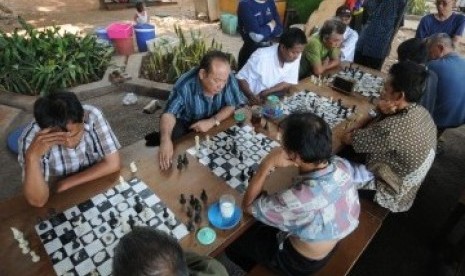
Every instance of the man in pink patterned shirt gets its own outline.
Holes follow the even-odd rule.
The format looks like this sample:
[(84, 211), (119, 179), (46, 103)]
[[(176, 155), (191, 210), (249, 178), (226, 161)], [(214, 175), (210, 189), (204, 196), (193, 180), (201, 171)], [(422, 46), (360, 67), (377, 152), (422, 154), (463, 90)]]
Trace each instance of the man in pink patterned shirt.
[[(308, 275), (318, 270), (326, 263), (339, 240), (347, 236), (357, 227), (360, 208), (357, 190), (353, 184), (347, 161), (332, 154), (331, 140), (331, 130), (324, 120), (311, 113), (290, 114), (281, 125), (283, 131), (282, 148), (272, 151), (262, 162), (255, 176), (251, 179), (243, 200), (244, 211), (252, 215), (260, 222), (253, 227), (237, 241), (230, 246), (227, 251), (228, 255), (233, 261), (248, 271), (256, 261), (285, 275)], [(267, 177), (276, 167), (298, 166), (300, 174), (295, 177), (290, 187), (272, 195), (261, 195)]]

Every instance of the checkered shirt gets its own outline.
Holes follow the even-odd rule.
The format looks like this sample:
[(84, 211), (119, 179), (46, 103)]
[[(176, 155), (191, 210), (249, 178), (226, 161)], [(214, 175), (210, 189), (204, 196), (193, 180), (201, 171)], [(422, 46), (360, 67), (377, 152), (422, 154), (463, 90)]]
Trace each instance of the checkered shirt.
[(353, 231), (358, 225), (358, 219), (360, 211), (360, 205), (357, 191), (350, 174), (347, 166), (340, 157), (334, 156), (326, 168), (295, 177), (290, 188), (272, 195), (262, 196), (254, 201), (252, 211), (255, 218), (263, 223), (278, 228), (307, 242), (327, 240), (335, 240), (342, 239)]
[[(50, 151), (43, 155), (40, 162), (45, 180), (48, 181), (50, 176), (58, 177), (68, 175), (82, 171), (100, 161), (106, 156), (117, 151), (121, 147), (107, 120), (104, 118), (102, 112), (93, 106), (88, 105), (84, 105), (84, 133), (78, 145), (74, 148), (69, 148), (59, 145), (53, 146)], [(37, 132), (41, 130), (36, 121), (32, 121), (24, 130), (19, 139), (19, 148), (18, 160), (23, 170), (23, 176), (24, 174), (25, 156), (26, 152)]]

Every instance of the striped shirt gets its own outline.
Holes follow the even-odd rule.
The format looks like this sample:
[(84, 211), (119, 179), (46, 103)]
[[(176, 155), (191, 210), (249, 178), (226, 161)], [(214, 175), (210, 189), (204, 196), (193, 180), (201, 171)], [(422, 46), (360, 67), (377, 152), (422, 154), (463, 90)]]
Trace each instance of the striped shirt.
[(261, 197), (254, 201), (252, 211), (255, 218), (263, 223), (278, 228), (307, 242), (329, 240), (339, 240), (351, 233), (358, 225), (358, 220), (360, 209), (360, 205), (357, 190), (351, 178), (349, 169), (342, 158), (335, 156), (330, 161), (326, 168), (295, 177), (290, 188), (272, 195)]
[(239, 88), (237, 81), (234, 76), (230, 73), (227, 83), (221, 92), (211, 97), (205, 96), (198, 75), (198, 68), (194, 68), (181, 76), (174, 86), (167, 103), (165, 113), (171, 113), (177, 118), (189, 122), (193, 122), (211, 117), (220, 111), (223, 107), (228, 106), (236, 107), (244, 103), (244, 97)]
[[(53, 146), (41, 159), (41, 166), (45, 181), (48, 181), (50, 176), (57, 177), (65, 176), (82, 171), (96, 163), (102, 160), (105, 156), (115, 152), (121, 147), (110, 126), (100, 110), (90, 105), (83, 105), (84, 111), (84, 133), (78, 145), (74, 148), (69, 148), (59, 145)], [(25, 156), (26, 152), (35, 136), (41, 129), (36, 121), (32, 121), (24, 130), (19, 139), (19, 149), (18, 160), (23, 170), (23, 176), (24, 174)]]

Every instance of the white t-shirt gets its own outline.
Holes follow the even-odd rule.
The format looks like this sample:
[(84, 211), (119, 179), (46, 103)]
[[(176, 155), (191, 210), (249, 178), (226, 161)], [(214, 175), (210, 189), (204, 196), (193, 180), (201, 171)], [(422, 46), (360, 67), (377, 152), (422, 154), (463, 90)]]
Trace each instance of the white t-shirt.
[(290, 63), (284, 63), (283, 67), (280, 66), (278, 55), (278, 44), (276, 44), (271, 46), (257, 49), (251, 56), (243, 67), (236, 76), (237, 79), (244, 80), (248, 82), (251, 91), (252, 91), (255, 96), (264, 90), (272, 87), (279, 83), (284, 82), (291, 84), (298, 84), (298, 76), (301, 55), (294, 61)]
[(136, 18), (136, 23), (141, 24), (145, 24), (149, 23), (147, 11), (143, 11), (142, 13), (136, 12), (137, 17)]
[(354, 30), (353, 30), (348, 25), (343, 35), (343, 40), (341, 48), (341, 61), (346, 61), (353, 62), (354, 59), (355, 49), (358, 39), (358, 33)]

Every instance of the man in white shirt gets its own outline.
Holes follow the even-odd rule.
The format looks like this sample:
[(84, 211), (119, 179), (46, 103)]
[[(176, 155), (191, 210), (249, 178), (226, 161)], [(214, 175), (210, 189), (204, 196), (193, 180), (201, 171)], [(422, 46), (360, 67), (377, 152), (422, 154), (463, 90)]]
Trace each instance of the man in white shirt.
[(262, 100), (271, 94), (279, 92), (285, 92), (290, 86), (298, 83), (298, 77), (301, 54), (307, 42), (306, 36), (302, 30), (295, 28), (290, 28), (288, 31), (284, 32), (280, 38), (279, 44), (264, 48), (260, 48), (255, 51), (244, 66), (236, 76), (238, 80), (240, 88), (248, 99), (250, 104), (261, 104)]
[(341, 47), (341, 61), (353, 62), (354, 58), (356, 44), (358, 40), (358, 33), (349, 26), (352, 18), (350, 9), (346, 6), (343, 5), (338, 8), (336, 12), (336, 17), (347, 26), (345, 31), (343, 35), (343, 41)]

